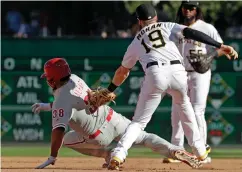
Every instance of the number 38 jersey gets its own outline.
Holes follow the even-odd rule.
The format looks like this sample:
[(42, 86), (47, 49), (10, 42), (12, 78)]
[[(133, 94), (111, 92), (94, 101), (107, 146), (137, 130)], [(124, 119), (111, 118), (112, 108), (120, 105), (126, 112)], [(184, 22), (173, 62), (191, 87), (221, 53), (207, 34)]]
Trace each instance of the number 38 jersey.
[(89, 135), (101, 127), (107, 116), (109, 111), (109, 106), (102, 106), (96, 109), (89, 105), (88, 100), (87, 91), (90, 89), (84, 81), (76, 75), (72, 74), (69, 81), (66, 84), (54, 91), (54, 97), (55, 99), (53, 103), (52, 110), (52, 128), (54, 129), (58, 127), (62, 127), (66, 129), (68, 125), (69, 126), (76, 131), (84, 135)]
[(179, 38), (182, 33), (181, 32), (186, 26), (168, 22), (160, 22), (156, 23), (153, 23), (141, 29), (137, 34), (128, 48), (123, 58), (122, 65), (127, 68), (132, 68), (138, 60), (142, 66), (144, 71), (145, 71), (147, 63), (154, 61), (159, 61), (163, 63), (168, 63), (173, 60), (179, 60), (183, 63), (183, 58), (179, 52), (178, 48), (174, 42)]

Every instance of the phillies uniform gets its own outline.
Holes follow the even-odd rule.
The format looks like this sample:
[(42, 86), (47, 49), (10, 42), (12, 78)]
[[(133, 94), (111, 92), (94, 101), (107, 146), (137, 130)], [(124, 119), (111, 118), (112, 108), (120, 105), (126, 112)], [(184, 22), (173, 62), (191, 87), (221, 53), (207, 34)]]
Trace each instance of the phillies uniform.
[[(131, 121), (120, 114), (116, 113), (113, 109), (108, 106), (104, 105), (98, 108), (95, 108), (88, 103), (88, 99), (87, 92), (90, 89), (84, 81), (76, 75), (72, 74), (68, 83), (59, 88), (54, 91), (54, 101), (52, 107), (52, 125), (53, 129), (60, 127), (67, 129), (69, 125), (72, 131), (67, 132), (64, 137), (64, 145), (77, 151), (84, 154), (89, 155), (106, 158), (107, 159), (109, 157), (112, 146), (112, 141), (118, 141)], [(147, 133), (143, 130), (139, 135), (135, 141), (135, 144), (143, 145), (150, 148), (156, 152), (164, 155), (169, 157), (173, 157), (171, 151), (180, 150), (180, 148), (171, 144), (165, 140), (153, 134)]]
[(201, 140), (194, 112), (191, 103), (187, 94), (187, 73), (184, 67), (181, 63), (183, 59), (175, 43), (185, 26), (173, 23), (157, 22), (159, 23), (153, 23), (141, 29), (136, 36), (128, 48), (123, 58), (122, 65), (123, 66), (130, 69), (135, 65), (138, 60), (142, 66), (145, 74), (134, 115), (131, 123), (112, 154), (112, 157), (117, 157), (122, 161), (127, 156), (128, 152), (127, 152), (141, 131), (145, 128), (162, 99), (166, 93), (171, 95), (174, 103), (178, 106), (180, 113), (179, 113), (184, 132), (189, 144), (193, 149), (196, 156), (200, 157), (205, 154), (206, 150), (203, 141)]
[[(192, 40), (185, 39), (180, 37), (176, 43), (181, 54), (184, 58), (185, 67), (188, 74), (187, 78), (188, 88), (188, 95), (192, 104), (195, 113), (196, 119), (199, 129), (200, 134), (203, 140), (204, 144), (206, 144), (207, 136), (207, 127), (205, 117), (205, 113), (206, 103), (210, 85), (211, 74), (211, 70), (209, 70), (203, 74), (196, 73), (186, 57), (191, 55), (189, 53), (199, 53), (206, 54), (212, 51), (212, 47), (208, 45)], [(181, 121), (179, 113), (180, 113), (179, 108), (173, 99), (172, 106), (171, 120), (172, 122), (172, 137), (171, 142), (176, 145), (183, 146), (184, 144), (184, 130), (182, 127)], [(220, 36), (214, 26), (205, 22), (201, 20), (197, 20), (195, 23), (189, 26), (191, 28), (202, 32), (206, 34), (215, 40), (221, 43), (223, 42)]]

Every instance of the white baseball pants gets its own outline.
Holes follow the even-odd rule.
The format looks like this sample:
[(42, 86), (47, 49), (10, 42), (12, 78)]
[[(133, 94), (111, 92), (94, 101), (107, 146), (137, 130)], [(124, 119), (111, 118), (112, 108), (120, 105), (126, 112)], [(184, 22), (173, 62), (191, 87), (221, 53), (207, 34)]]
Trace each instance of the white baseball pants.
[(128, 149), (130, 148), (140, 133), (146, 126), (150, 120), (153, 114), (160, 103), (165, 94), (167, 93), (171, 95), (174, 103), (178, 106), (179, 111), (181, 111), (180, 116), (182, 126), (189, 144), (193, 149), (196, 156), (201, 157), (206, 154), (206, 150), (202, 140), (201, 140), (194, 112), (188, 96), (187, 95), (187, 73), (184, 68), (181, 64), (169, 65), (162, 66), (161, 64), (149, 67), (146, 71), (144, 79), (133, 119), (131, 123), (127, 128), (125, 133), (119, 142), (112, 155), (112, 156), (116, 156), (122, 160), (126, 158)]
[[(80, 153), (87, 155), (98, 157), (102, 157), (106, 159), (110, 158), (110, 153), (112, 149), (117, 145), (112, 141), (118, 141), (124, 133), (126, 128), (127, 128), (131, 121), (119, 114), (114, 111), (114, 113), (110, 122), (106, 123), (105, 127), (101, 129), (103, 131), (94, 139), (90, 139), (77, 132), (73, 130), (66, 133), (63, 140), (63, 144), (67, 147), (72, 149)], [(155, 152), (159, 153), (161, 155), (165, 155), (166, 157), (170, 157), (174, 158), (172, 153), (176, 150), (180, 150), (183, 149), (170, 143), (154, 134), (149, 133), (142, 131), (139, 135), (135, 141), (135, 145), (141, 145), (151, 149)], [(81, 118), (83, 116), (80, 116), (80, 120)]]
[[(190, 98), (190, 100), (194, 110), (196, 119), (201, 137), (204, 143), (205, 144), (206, 144), (207, 138), (207, 126), (205, 118), (205, 111), (208, 93), (209, 93), (210, 84), (211, 76), (211, 70), (210, 70), (203, 74), (200, 74), (196, 72), (188, 72), (188, 95)], [(171, 120), (172, 122), (172, 136), (171, 143), (178, 146), (183, 146), (184, 144), (184, 132), (181, 123), (179, 112), (179, 108), (173, 101), (172, 106)]]

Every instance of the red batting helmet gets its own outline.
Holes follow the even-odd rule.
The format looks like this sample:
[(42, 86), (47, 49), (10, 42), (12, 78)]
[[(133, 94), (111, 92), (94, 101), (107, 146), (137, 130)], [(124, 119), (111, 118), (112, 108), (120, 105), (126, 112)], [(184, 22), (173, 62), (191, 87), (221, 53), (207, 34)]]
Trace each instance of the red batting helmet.
[(69, 66), (65, 59), (61, 58), (54, 58), (47, 61), (44, 66), (44, 72), (41, 76), (41, 78), (46, 78), (47, 80), (48, 85), (53, 88), (56, 89), (56, 85), (59, 84), (61, 79), (70, 75), (71, 75), (71, 71)]

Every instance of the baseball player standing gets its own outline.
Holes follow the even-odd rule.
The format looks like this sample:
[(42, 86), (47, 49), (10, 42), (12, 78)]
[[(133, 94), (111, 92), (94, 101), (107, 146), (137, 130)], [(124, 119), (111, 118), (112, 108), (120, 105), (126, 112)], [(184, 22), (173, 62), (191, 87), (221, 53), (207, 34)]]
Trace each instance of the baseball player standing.
[[(176, 43), (178, 47), (179, 51), (184, 58), (185, 69), (188, 73), (188, 95), (192, 104), (194, 111), (201, 138), (206, 146), (208, 152), (211, 152), (211, 147), (206, 144), (207, 138), (207, 126), (205, 118), (205, 112), (207, 97), (209, 92), (211, 75), (211, 71), (210, 69), (206, 72), (202, 74), (195, 71), (191, 64), (189, 62), (188, 58), (192, 53), (199, 54), (208, 54), (215, 50), (210, 46), (203, 43), (184, 38), (180, 38)], [(189, 26), (189, 28), (195, 29), (206, 34), (218, 42), (223, 43), (222, 39), (213, 25), (206, 23), (203, 19), (202, 12), (199, 6), (199, 2), (195, 1), (191, 1), (183, 1), (177, 13), (177, 23)], [(180, 146), (184, 147), (184, 130), (182, 126), (180, 117), (179, 112), (179, 108), (173, 98), (171, 118), (172, 124), (172, 136), (171, 143)], [(179, 162), (179, 161), (167, 158), (163, 160), (164, 163), (168, 163)], [(207, 163), (211, 162), (211, 158), (209, 157), (201, 163)], [(215, 57), (218, 57), (218, 54), (215, 54)]]
[[(54, 91), (53, 93), (55, 98), (53, 103), (37, 103), (32, 106), (32, 111), (37, 114), (41, 111), (52, 111), (52, 126), (53, 128), (51, 136), (51, 153), (49, 158), (43, 163), (35, 168), (40, 169), (55, 163), (58, 153), (63, 141), (64, 145), (80, 153), (93, 156), (105, 158), (107, 164), (109, 163), (110, 157), (110, 153), (113, 147), (109, 145), (114, 141), (118, 141), (131, 121), (114, 111), (113, 109), (106, 105), (101, 106), (97, 108), (91, 105), (88, 98), (88, 92), (90, 89), (84, 81), (76, 75), (72, 74), (68, 64), (63, 58), (53, 58), (45, 63), (44, 68), (44, 73), (41, 77), (46, 79), (48, 84)], [(135, 141), (135, 144), (143, 145), (150, 148), (157, 153), (180, 160), (192, 167), (197, 168), (202, 164), (190, 154), (176, 146), (170, 144), (170, 143), (156, 135), (141, 131)], [(73, 130), (63, 135), (68, 126)]]
[(187, 72), (182, 64), (183, 58), (174, 42), (181, 33), (185, 38), (199, 41), (221, 49), (222, 52), (227, 53), (233, 51), (232, 47), (226, 46), (216, 41), (205, 34), (182, 25), (170, 23), (157, 22), (157, 15), (153, 6), (149, 4), (143, 4), (137, 7), (136, 12), (141, 30), (137, 34), (125, 53), (121, 66), (116, 71), (112, 82), (107, 89), (104, 89), (103, 92), (113, 92), (117, 87), (121, 85), (128, 76), (131, 69), (136, 63), (139, 60), (145, 73), (144, 79), (132, 122), (130, 124), (116, 147), (112, 153), (112, 157), (109, 165), (110, 169), (118, 170), (120, 164), (126, 157), (129, 149), (141, 132), (146, 126), (160, 102), (166, 93), (170, 94), (173, 100), (179, 108), (180, 113), (179, 114), (184, 132), (189, 144), (192, 148), (194, 153), (199, 160), (204, 160), (208, 156), (203, 140), (201, 139), (194, 112), (188, 96), (187, 95)]

